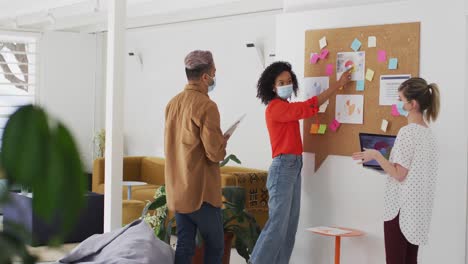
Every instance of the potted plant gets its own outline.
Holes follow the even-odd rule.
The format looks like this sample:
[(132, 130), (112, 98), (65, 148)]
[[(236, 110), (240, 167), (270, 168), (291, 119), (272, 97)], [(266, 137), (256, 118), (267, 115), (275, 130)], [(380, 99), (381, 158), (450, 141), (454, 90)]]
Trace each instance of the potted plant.
[(93, 141), (94, 141), (95, 157), (97, 158), (101, 158), (104, 156), (105, 150), (105, 133), (106, 135), (105, 129), (102, 129), (95, 133), (95, 135)]
[[(10, 116), (3, 133), (2, 148), (0, 155), (0, 172), (6, 179), (7, 189), (16, 184), (23, 186), (33, 191), (33, 211), (46, 222), (50, 223), (57, 208), (61, 208), (63, 213), (62, 218), (63, 222), (58, 227), (60, 231), (50, 243), (54, 245), (59, 245), (65, 236), (73, 227), (79, 213), (85, 202), (84, 198), (86, 179), (83, 175), (83, 168), (77, 146), (69, 130), (59, 121), (52, 119), (42, 108), (31, 105), (27, 105), (20, 108)], [(37, 258), (31, 255), (26, 248), (26, 241), (29, 236), (23, 227), (15, 223), (10, 223), (14, 228), (15, 232), (4, 230), (0, 231), (0, 263), (11, 263), (16, 259), (27, 264), (36, 262)], [(7, 202), (9, 198), (9, 192), (5, 191), (0, 193), (0, 204)]]
[[(248, 262), (254, 246), (257, 240), (261, 230), (255, 219), (245, 208), (245, 188), (234, 186), (227, 186), (222, 189), (222, 193), (225, 199), (222, 210), (223, 218), (223, 225), (225, 236), (225, 245), (224, 243), (225, 252), (223, 258), (223, 264), (229, 264), (230, 253), (233, 243), (238, 253)], [(157, 237), (169, 244), (171, 235), (175, 232), (175, 218), (167, 219), (168, 211), (166, 204), (165, 186), (162, 186), (156, 191), (155, 200), (147, 204), (142, 213), (142, 217), (153, 229)], [(197, 247), (193, 263), (203, 263), (203, 242), (199, 233), (197, 236)], [(224, 167), (230, 160), (240, 164), (236, 156), (231, 154), (224, 161), (219, 164)]]

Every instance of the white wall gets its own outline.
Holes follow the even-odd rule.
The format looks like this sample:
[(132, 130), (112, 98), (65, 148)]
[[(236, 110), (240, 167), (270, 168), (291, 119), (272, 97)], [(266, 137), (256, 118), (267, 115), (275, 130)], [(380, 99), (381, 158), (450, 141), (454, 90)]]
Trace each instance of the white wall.
[(401, 2), (406, 0), (284, 0), (284, 10), (287, 12), (292, 12), (309, 10), (314, 9), (324, 9), (340, 7), (340, 8), (344, 7), (362, 5), (371, 5), (380, 3)]
[(127, 31), (127, 50), (142, 54), (143, 67), (141, 67), (136, 57), (127, 56), (127, 70), (124, 108), (124, 121), (125, 155), (141, 155), (164, 156), (164, 110), (169, 100), (182, 90), (187, 82), (184, 67), (184, 56), (194, 49), (212, 50), (217, 70), (217, 86), (210, 96), (218, 105), (221, 117), (221, 125), (223, 130), (244, 113), (248, 115), (228, 143), (228, 153), (235, 153), (245, 166), (266, 169), (269, 165), (271, 158), (268, 136), (264, 120), (264, 108), (256, 97), (256, 82), (262, 70), (255, 49), (246, 49), (245, 44), (249, 40), (264, 45), (266, 51), (274, 50), (275, 30), (275, 18), (273, 13), (246, 15), (145, 28)]
[[(468, 85), (468, 47), (465, 47), (465, 89)], [(468, 11), (467, 13), (466, 9), (468, 6), (467, 1), (465, 1), (465, 15), (466, 13), (465, 20), (465, 44), (468, 44)], [(465, 130), (468, 131), (468, 108), (465, 104), (464, 114), (465, 112)], [(467, 229), (467, 234), (466, 238), (465, 263), (468, 264), (468, 231)], [(465, 94), (465, 102), (468, 102), (468, 94), (466, 91)], [(467, 168), (468, 166), (468, 145), (466, 146), (467, 156)], [(467, 223), (468, 221), (468, 195), (467, 197)], [(467, 142), (468, 140), (468, 134), (466, 134)], [(467, 186), (467, 194), (468, 192), (468, 184)]]
[(86, 170), (90, 172), (92, 168), (93, 148), (94, 108), (94, 94), (96, 67), (96, 39), (95, 35), (71, 33), (49, 32), (44, 34), (40, 41), (40, 86), (38, 92), (38, 103), (43, 106), (50, 114), (59, 119), (70, 129), (78, 145)]
[[(442, 110), (439, 119), (432, 127), (440, 145), (441, 162), (429, 245), (420, 250), (420, 263), (425, 264), (455, 263), (465, 263), (466, 200), (467, 176), (467, 150), (466, 127), (461, 125), (465, 120), (463, 115), (466, 67), (464, 61), (455, 58), (465, 58), (465, 23), (463, 1), (451, 1), (450, 5), (442, 1), (423, 1), (415, 0), (391, 3), (318, 10), (300, 13), (290, 13), (279, 16), (277, 20), (277, 57), (292, 62), (299, 77), (303, 76), (304, 50), (304, 30), (313, 29), (345, 27), (421, 21), (421, 76), (440, 85), (442, 96), (441, 100)], [(291, 263), (330, 263), (333, 255), (333, 240), (316, 236), (304, 231), (306, 227), (323, 224), (349, 226), (363, 230), (367, 233), (366, 237), (354, 239), (344, 239), (342, 246), (342, 258), (344, 263), (376, 264), (385, 262), (384, 253), (382, 216), (384, 177), (375, 172), (363, 169), (355, 164), (350, 157), (330, 156), (317, 172), (313, 173), (314, 162), (313, 154), (305, 154), (303, 175), (302, 208), (299, 231)], [(446, 15), (442, 20), (440, 10)], [(312, 1), (302, 0), (304, 5)]]

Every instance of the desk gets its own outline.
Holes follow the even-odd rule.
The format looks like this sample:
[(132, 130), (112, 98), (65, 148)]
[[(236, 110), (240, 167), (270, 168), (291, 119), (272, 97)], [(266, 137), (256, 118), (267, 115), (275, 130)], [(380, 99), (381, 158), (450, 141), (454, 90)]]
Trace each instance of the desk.
[(347, 228), (341, 227), (334, 227), (342, 230), (351, 231), (350, 233), (342, 234), (334, 234), (331, 232), (325, 232), (313, 230), (308, 230), (316, 234), (327, 236), (335, 237), (335, 264), (340, 264), (341, 244), (341, 237), (354, 237), (363, 236), (364, 232), (354, 229)]

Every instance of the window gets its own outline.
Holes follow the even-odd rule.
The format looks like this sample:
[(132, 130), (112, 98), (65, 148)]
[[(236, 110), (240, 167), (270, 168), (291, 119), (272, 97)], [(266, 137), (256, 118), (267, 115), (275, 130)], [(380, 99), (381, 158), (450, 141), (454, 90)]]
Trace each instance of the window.
[(13, 113), (21, 106), (35, 103), (36, 81), (36, 61), (37, 49), (35, 41), (28, 39), (27, 41), (15, 40), (0, 36), (0, 146), (2, 140), (3, 132), (9, 117)]

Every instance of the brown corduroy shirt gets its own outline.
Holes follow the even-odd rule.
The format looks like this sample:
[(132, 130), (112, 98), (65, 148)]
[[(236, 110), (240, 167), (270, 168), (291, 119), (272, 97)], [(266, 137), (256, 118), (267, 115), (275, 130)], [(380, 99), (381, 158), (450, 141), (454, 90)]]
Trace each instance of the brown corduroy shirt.
[(206, 87), (194, 84), (188, 84), (183, 91), (173, 98), (166, 107), (165, 116), (165, 179), (168, 209), (180, 213), (190, 213), (200, 209), (202, 203), (206, 202), (216, 207), (221, 207), (222, 203), (221, 190), (221, 183), (219, 162), (223, 160), (226, 154), (224, 138), (220, 128), (220, 115), (216, 104), (209, 98)]

